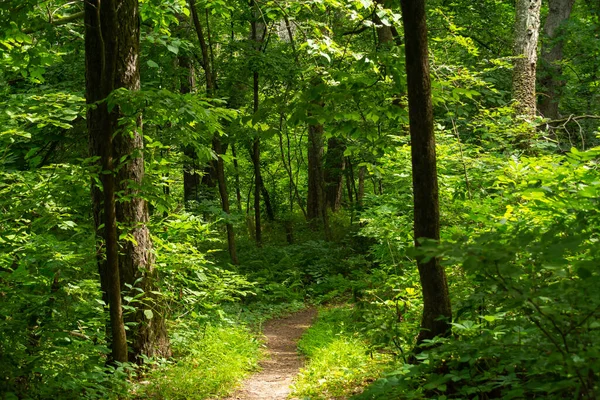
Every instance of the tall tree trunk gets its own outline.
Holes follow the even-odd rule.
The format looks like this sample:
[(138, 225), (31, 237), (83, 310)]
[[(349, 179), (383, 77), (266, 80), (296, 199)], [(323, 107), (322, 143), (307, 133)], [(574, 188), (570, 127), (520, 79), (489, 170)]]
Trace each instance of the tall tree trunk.
[(307, 154), (308, 160), (308, 183), (307, 206), (307, 216), (309, 220), (314, 220), (321, 217), (323, 206), (323, 145), (323, 126), (320, 124), (311, 124), (308, 128), (308, 150)]
[[(100, 157), (101, 172), (99, 176), (103, 187), (92, 185), (91, 191), (96, 235), (104, 240), (104, 246), (98, 244), (98, 249), (105, 248), (105, 258), (99, 254), (98, 265), (103, 297), (108, 305), (110, 313), (111, 356), (114, 361), (123, 362), (129, 361), (125, 329), (122, 313), (118, 252), (118, 238), (116, 216), (115, 195), (114, 158), (112, 140), (114, 128), (119, 116), (116, 110), (109, 114), (106, 102), (101, 102), (95, 107), (89, 107), (87, 113), (87, 121), (90, 155)], [(116, 37), (118, 33), (116, 26), (114, 4), (107, 3), (99, 9), (99, 1), (85, 2), (86, 103), (90, 105), (103, 100), (111, 93), (114, 87), (114, 71), (106, 68), (107, 63), (113, 64), (117, 50)], [(111, 35), (103, 34), (111, 31)]]
[[(419, 246), (419, 239), (424, 238), (439, 240), (440, 236), (439, 209), (436, 157), (430, 77), (427, 42), (427, 30), (425, 8), (425, 0), (401, 0), (405, 37), (405, 47), (409, 111), (414, 201), (414, 231), (415, 245)], [(436, 257), (426, 260), (419, 258), (417, 262), (423, 294), (424, 306), (420, 332), (417, 340), (418, 344), (439, 335), (447, 335), (450, 331), (451, 307), (445, 271)]]
[(334, 212), (338, 211), (340, 207), (343, 191), (343, 181), (345, 166), (345, 156), (344, 158), (345, 144), (340, 138), (332, 137), (328, 140), (327, 151), (325, 156), (324, 169), (325, 199), (326, 205)]
[(235, 181), (236, 199), (237, 207), (239, 212), (241, 213), (242, 211), (241, 195), (240, 180), (239, 167), (237, 157), (236, 148), (234, 143), (232, 143), (231, 148), (235, 173)]
[[(189, 5), (193, 22), (201, 49), (202, 57), (202, 67), (205, 73), (207, 95), (209, 98), (214, 96), (216, 88), (216, 76), (212, 54), (212, 44), (211, 40), (208, 13), (205, 11), (208, 39), (208, 44), (199, 18), (195, 0), (189, 0)], [(204, 183), (212, 183), (213, 188), (216, 180), (219, 191), (222, 209), (225, 214), (229, 216), (230, 212), (229, 201), (227, 190), (225, 177), (222, 146), (220, 137), (215, 133), (212, 140), (212, 145), (217, 157), (217, 161), (211, 161), (208, 165), (210, 172), (205, 174), (202, 179)], [(238, 264), (234, 231), (232, 223), (228, 221), (226, 225), (228, 245), (228, 250), (233, 264)]]
[(535, 117), (536, 109), (536, 79), (537, 49), (539, 32), (541, 0), (516, 0), (516, 13), (514, 33), (514, 47), (513, 51), (515, 58), (514, 64), (512, 89), (513, 93), (513, 98), (518, 102), (517, 107), (518, 114), (531, 118)]
[[(262, 234), (261, 219), (260, 202), (262, 183), (262, 179), (260, 165), (260, 138), (258, 130), (253, 141), (252, 152), (252, 159), (254, 170), (254, 201), (255, 223), (255, 239), (258, 246), (262, 246)], [(259, 21), (260, 13), (256, 5), (251, 2), (252, 11), (251, 34), (251, 39), (254, 43), (254, 48), (258, 56), (260, 52), (264, 35), (264, 25)], [(255, 69), (253, 72), (253, 110), (256, 114), (259, 109), (259, 72)]]
[[(86, 102), (97, 106), (89, 108), (87, 117), (91, 155), (100, 157), (103, 169), (112, 173), (101, 174), (104, 192), (100, 192), (96, 187), (92, 191), (96, 228), (104, 224), (104, 231), (107, 260), (99, 263), (102, 290), (106, 292), (111, 312), (113, 358), (117, 361), (140, 361), (140, 355), (169, 357), (170, 349), (162, 309), (152, 293), (156, 291), (156, 272), (153, 266), (152, 245), (146, 224), (148, 220), (148, 208), (146, 203), (139, 195), (139, 187), (144, 177), (143, 148), (140, 117), (133, 126), (119, 126), (121, 111), (118, 104), (110, 113), (104, 100), (113, 90), (121, 88), (139, 91), (139, 20), (137, 0), (90, 0), (85, 3), (86, 69)], [(121, 292), (127, 284), (140, 288), (144, 294), (137, 306), (136, 311), (126, 318), (135, 323), (135, 327), (131, 332), (132, 352), (128, 355), (121, 306)], [(122, 241), (120, 256), (117, 240), (120, 232), (133, 239)], [(125, 200), (117, 201), (115, 192), (120, 192)], [(117, 231), (117, 222), (122, 228), (122, 232)], [(102, 207), (105, 213), (98, 213)], [(153, 314), (144, 311), (151, 309)], [(117, 168), (115, 160), (120, 163)]]
[[(224, 173), (224, 163), (222, 157), (223, 151), (221, 143), (216, 134), (213, 138), (213, 149), (218, 157), (217, 163), (218, 183), (222, 206), (223, 211), (229, 216), (230, 212), (230, 208), (225, 176)], [(228, 242), (228, 248), (232, 264), (236, 265), (239, 264), (236, 249), (234, 228), (231, 221), (227, 221), (226, 225)]]
[(365, 191), (365, 181), (367, 169), (365, 166), (361, 166), (359, 169), (358, 183), (357, 200), (359, 206), (362, 208)]
[(564, 80), (561, 79), (562, 72), (562, 68), (560, 64), (563, 56), (563, 47), (564, 41), (561, 35), (560, 27), (563, 22), (569, 19), (575, 0), (549, 0), (549, 11), (543, 28), (545, 36), (541, 54), (542, 60), (540, 78), (540, 85), (543, 91), (538, 104), (538, 108), (541, 115), (546, 118), (555, 119), (559, 118), (559, 105), (561, 88), (564, 86)]

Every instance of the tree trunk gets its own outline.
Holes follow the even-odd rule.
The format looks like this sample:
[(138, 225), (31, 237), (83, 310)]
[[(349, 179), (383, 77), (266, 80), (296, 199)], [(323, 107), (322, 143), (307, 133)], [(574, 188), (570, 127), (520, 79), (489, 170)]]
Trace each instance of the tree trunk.
[[(197, 161), (197, 156), (196, 152), (192, 146), (186, 146), (183, 150), (185, 158), (183, 164), (183, 177), (184, 203), (187, 205), (189, 201), (199, 201), (199, 192), (200, 182), (202, 174)], [(195, 90), (195, 73), (194, 68), (187, 56), (180, 56), (178, 59), (179, 67), (185, 71), (180, 80), (180, 93), (187, 94)]]
[(561, 78), (562, 72), (562, 68), (560, 64), (563, 56), (563, 47), (564, 41), (561, 35), (560, 27), (563, 22), (569, 19), (575, 0), (549, 0), (549, 11), (544, 26), (545, 41), (543, 44), (541, 55), (542, 59), (540, 76), (541, 76), (540, 82), (543, 92), (538, 105), (539, 111), (542, 116), (551, 120), (559, 118), (559, 105), (561, 88), (566, 84)]
[[(113, 131), (119, 116), (116, 111), (109, 113), (105, 101), (94, 107), (89, 107), (87, 113), (87, 123), (90, 155), (100, 157), (101, 172), (99, 176), (103, 188), (93, 184), (91, 189), (96, 236), (104, 239), (104, 245), (98, 244), (98, 265), (103, 298), (109, 307), (110, 315), (110, 336), (111, 356), (114, 361), (123, 362), (128, 361), (128, 351), (122, 311), (118, 257), (118, 239), (115, 200), (115, 186), (112, 141)], [(107, 71), (105, 67), (107, 62), (114, 60), (116, 50), (116, 30), (114, 5), (108, 4), (100, 9), (97, 0), (85, 3), (86, 103), (90, 105), (104, 99), (112, 92), (114, 83), (113, 71)], [(105, 247), (105, 259), (100, 253), (102, 247)], [(102, 32), (110, 32), (114, 35), (103, 35)]]
[(362, 208), (365, 191), (365, 181), (367, 169), (364, 165), (359, 168), (358, 184), (357, 201), (359, 206)]
[[(85, 3), (86, 71), (86, 102), (98, 106), (89, 108), (87, 118), (91, 156), (100, 156), (103, 170), (111, 173), (100, 174), (104, 190), (92, 189), (96, 230), (103, 224), (107, 259), (99, 264), (102, 290), (107, 293), (111, 317), (113, 358), (117, 361), (139, 361), (140, 355), (169, 357), (170, 349), (162, 310), (151, 292), (156, 291), (154, 282), (156, 275), (153, 265), (152, 246), (147, 226), (148, 210), (146, 202), (139, 197), (139, 187), (144, 176), (143, 147), (140, 117), (134, 125), (119, 126), (119, 120), (122, 115), (118, 104), (110, 113), (104, 100), (113, 90), (121, 88), (139, 91), (140, 84), (138, 60), (139, 56), (139, 20), (137, 0), (105, 1), (91, 0)], [(126, 284), (140, 287), (145, 292), (134, 314), (127, 317), (128, 321), (135, 322), (136, 327), (130, 332), (132, 349), (128, 357), (122, 313), (120, 294)], [(119, 256), (118, 234), (125, 234), (132, 239), (122, 241)], [(121, 194), (126, 200), (116, 201), (116, 192)], [(143, 308), (152, 309), (152, 314), (145, 312)], [(121, 226), (123, 231), (117, 232), (117, 223)], [(115, 166), (115, 159), (121, 164)]]
[(344, 158), (345, 144), (340, 138), (332, 137), (328, 140), (327, 151), (325, 158), (324, 169), (325, 199), (326, 205), (334, 212), (338, 211), (340, 207), (343, 191), (343, 181), (345, 166), (345, 156)]
[[(195, 0), (189, 0), (191, 15), (200, 46), (202, 55), (202, 67), (205, 73), (207, 97), (214, 97), (216, 86), (216, 76), (212, 54), (212, 43), (210, 35), (210, 28), (209, 24), (208, 13), (205, 11), (208, 37), (208, 45), (207, 43), (202, 26), (200, 22), (196, 6)], [(230, 212), (229, 200), (227, 191), (223, 160), (221, 155), (223, 154), (221, 141), (218, 135), (214, 134), (212, 141), (213, 149), (217, 156), (217, 160), (208, 162), (208, 168), (209, 172), (204, 174), (202, 178), (202, 182), (210, 187), (214, 187), (216, 182), (218, 186), (221, 202), (223, 212), (229, 216)], [(238, 264), (234, 230), (231, 222), (227, 221), (226, 225), (228, 246), (228, 250), (233, 264)]]
[(241, 194), (240, 184), (240, 180), (239, 167), (237, 157), (235, 145), (236, 144), (232, 143), (231, 148), (235, 173), (235, 179), (236, 199), (237, 207), (239, 212), (241, 213), (242, 211)]
[[(213, 138), (213, 149), (218, 157), (217, 164), (218, 184), (223, 210), (229, 217), (230, 214), (230, 208), (225, 176), (224, 171), (224, 163), (222, 157), (223, 151), (220, 139), (215, 135)], [(228, 243), (228, 248), (232, 264), (236, 265), (239, 264), (236, 249), (234, 227), (230, 220), (226, 224)]]
[[(262, 183), (262, 179), (260, 167), (260, 138), (258, 130), (253, 141), (252, 154), (252, 159), (254, 170), (254, 200), (255, 222), (255, 239), (258, 246), (262, 246), (262, 234), (261, 219), (260, 202)], [(252, 11), (251, 34), (251, 39), (254, 43), (254, 47), (257, 54), (260, 53), (262, 42), (264, 38), (264, 25), (259, 21), (260, 15), (257, 5), (254, 5)], [(256, 114), (259, 109), (259, 73), (255, 70), (253, 73), (253, 110)]]
[[(405, 37), (405, 47), (409, 111), (414, 201), (414, 231), (415, 245), (419, 246), (419, 239), (424, 238), (439, 240), (440, 236), (438, 189), (436, 163), (435, 139), (434, 135), (430, 77), (427, 43), (427, 30), (424, 0), (401, 0)], [(417, 262), (423, 293), (424, 306), (420, 332), (417, 340), (418, 344), (439, 335), (446, 335), (450, 333), (451, 308), (445, 271), (436, 257), (426, 261), (420, 257)]]
[(307, 206), (307, 215), (308, 219), (313, 221), (322, 215), (323, 201), (323, 148), (323, 126), (320, 124), (311, 124), (308, 128), (308, 150), (307, 154), (308, 160), (308, 183)]
[(535, 117), (536, 109), (536, 79), (537, 49), (539, 32), (541, 0), (516, 0), (516, 9), (514, 45), (513, 53), (516, 58), (514, 62), (513, 79), (512, 89), (513, 93), (513, 97), (517, 102), (517, 114), (531, 118)]

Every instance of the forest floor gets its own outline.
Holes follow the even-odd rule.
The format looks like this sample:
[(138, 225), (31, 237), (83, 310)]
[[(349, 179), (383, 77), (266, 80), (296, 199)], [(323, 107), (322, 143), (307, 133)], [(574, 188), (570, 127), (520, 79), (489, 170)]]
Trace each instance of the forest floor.
[(286, 317), (270, 320), (264, 325), (263, 334), (266, 338), (267, 358), (260, 363), (261, 371), (253, 375), (243, 382), (240, 389), (225, 400), (286, 400), (291, 392), (291, 386), (295, 377), (304, 363), (304, 359), (297, 353), (297, 343), (304, 331), (310, 327), (317, 314), (317, 309), (309, 308)]

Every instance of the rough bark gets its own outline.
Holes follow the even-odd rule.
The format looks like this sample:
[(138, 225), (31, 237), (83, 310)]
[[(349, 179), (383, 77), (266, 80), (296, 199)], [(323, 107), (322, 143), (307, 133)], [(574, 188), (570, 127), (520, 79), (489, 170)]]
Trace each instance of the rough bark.
[(539, 112), (544, 117), (553, 120), (559, 118), (559, 105), (561, 89), (565, 83), (563, 79), (561, 79), (562, 69), (560, 62), (563, 56), (563, 47), (564, 41), (562, 37), (560, 28), (562, 23), (569, 19), (575, 0), (549, 0), (549, 11), (543, 29), (545, 37), (542, 47), (541, 58), (540, 79), (539, 81), (542, 91), (538, 105)]
[[(439, 209), (436, 157), (429, 63), (428, 58), (425, 0), (401, 0), (402, 13), (404, 22), (406, 63), (409, 109), (414, 202), (414, 229), (415, 245), (419, 246), (419, 239), (424, 238), (439, 240), (440, 236)], [(420, 258), (417, 262), (423, 294), (424, 306), (420, 332), (417, 340), (418, 344), (439, 335), (447, 335), (450, 331), (451, 308), (445, 271), (436, 257), (426, 261)]]
[[(102, 188), (93, 184), (91, 189), (94, 219), (97, 237), (104, 240), (104, 245), (98, 244), (98, 266), (103, 297), (109, 307), (110, 319), (111, 358), (121, 363), (128, 361), (128, 351), (121, 304), (119, 266), (118, 261), (118, 238), (116, 218), (114, 168), (113, 163), (112, 134), (115, 125), (113, 121), (119, 116), (110, 114), (105, 103), (100, 103), (95, 107), (89, 107), (87, 113), (87, 124), (90, 155), (100, 157), (100, 170), (108, 172), (99, 174)], [(114, 5), (108, 3), (101, 9), (97, 8), (97, 2), (87, 2), (85, 8), (86, 103), (91, 105), (104, 99), (113, 89), (113, 70), (106, 67), (115, 58), (116, 46), (116, 38), (102, 33), (109, 31), (116, 33), (114, 17)], [(106, 254), (100, 254), (103, 246)]]
[[(113, 358), (118, 361), (139, 361), (140, 355), (169, 357), (170, 349), (162, 311), (150, 292), (157, 290), (154, 283), (156, 275), (153, 265), (152, 244), (146, 223), (148, 219), (148, 208), (146, 202), (139, 197), (139, 190), (144, 174), (142, 134), (140, 134), (141, 118), (129, 125), (118, 125), (122, 114), (118, 105), (109, 112), (104, 100), (115, 89), (139, 90), (140, 84), (139, 69), (139, 20), (137, 0), (105, 1), (91, 0), (85, 3), (86, 69), (86, 99), (88, 104), (97, 104), (89, 109), (87, 117), (91, 155), (100, 157), (103, 170), (113, 172), (100, 174), (105, 190), (92, 189), (96, 229), (103, 224), (107, 261), (99, 263), (102, 290), (106, 292), (110, 303), (111, 317)], [(136, 305), (136, 312), (126, 316), (127, 321), (135, 322), (135, 328), (130, 332), (131, 350), (128, 356), (124, 330), (122, 326), (121, 293), (126, 285), (135, 285), (143, 290), (144, 295)], [(120, 255), (117, 240), (120, 234), (126, 234), (131, 239), (122, 241)], [(144, 309), (152, 309), (152, 317), (148, 318), (149, 313), (144, 313)], [(116, 193), (123, 197), (117, 201)], [(117, 232), (117, 222), (121, 228)]]
[(513, 97), (517, 102), (517, 114), (531, 118), (535, 117), (536, 109), (536, 79), (537, 49), (539, 33), (541, 0), (516, 0), (516, 6), (515, 31), (513, 54), (515, 56), (512, 87)]
[(334, 212), (338, 211), (341, 205), (343, 190), (343, 180), (345, 168), (345, 156), (344, 158), (345, 144), (341, 139), (332, 136), (328, 141), (327, 148), (327, 152), (325, 156), (324, 168), (325, 202), (328, 208)]

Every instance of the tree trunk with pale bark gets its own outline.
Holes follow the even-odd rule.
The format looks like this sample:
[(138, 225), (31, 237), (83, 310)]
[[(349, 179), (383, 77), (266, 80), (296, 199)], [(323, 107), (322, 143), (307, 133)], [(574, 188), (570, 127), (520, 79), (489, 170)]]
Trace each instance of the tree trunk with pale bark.
[(513, 97), (517, 102), (516, 110), (518, 114), (530, 118), (535, 117), (536, 111), (536, 82), (537, 50), (539, 33), (541, 0), (516, 0), (516, 13), (514, 35), (514, 43), (513, 54), (515, 57), (514, 64), (512, 90)]

